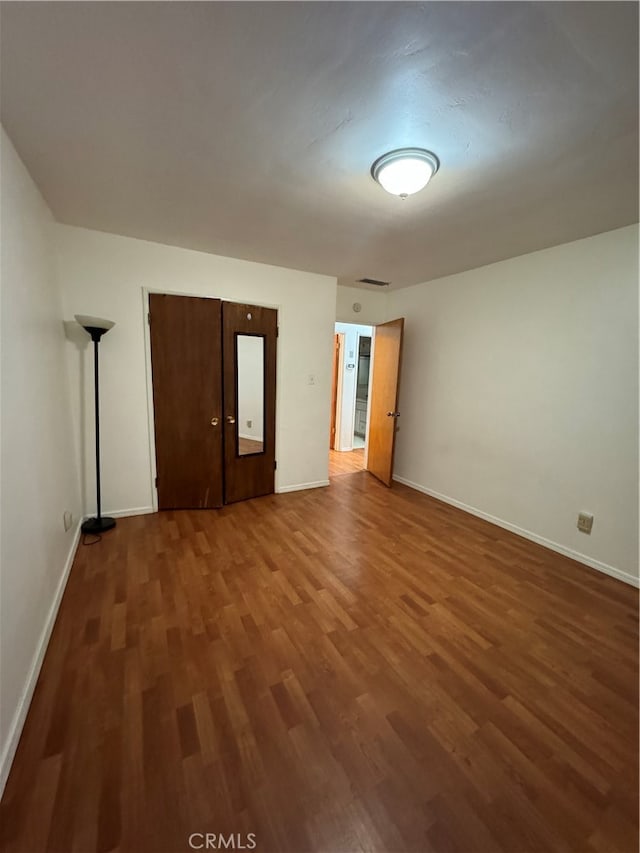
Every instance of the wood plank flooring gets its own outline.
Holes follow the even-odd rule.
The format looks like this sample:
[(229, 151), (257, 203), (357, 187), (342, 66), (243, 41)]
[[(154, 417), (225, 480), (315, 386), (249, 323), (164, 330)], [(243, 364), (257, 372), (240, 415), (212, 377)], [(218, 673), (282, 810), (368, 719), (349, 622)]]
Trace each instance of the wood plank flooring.
[(329, 450), (329, 471), (330, 477), (338, 476), (342, 474), (349, 474), (364, 470), (364, 447), (350, 451), (341, 451)]
[(389, 490), (365, 472), (336, 477), (329, 488), (262, 498), (212, 511), (169, 512), (123, 520), (97, 544), (78, 552), (0, 810), (1, 849), (13, 853), (50, 851), (154, 853), (188, 851), (191, 833), (215, 833), (246, 847), (253, 832), (258, 851), (460, 851), (627, 853), (637, 850), (638, 615), (636, 590), (401, 485)]

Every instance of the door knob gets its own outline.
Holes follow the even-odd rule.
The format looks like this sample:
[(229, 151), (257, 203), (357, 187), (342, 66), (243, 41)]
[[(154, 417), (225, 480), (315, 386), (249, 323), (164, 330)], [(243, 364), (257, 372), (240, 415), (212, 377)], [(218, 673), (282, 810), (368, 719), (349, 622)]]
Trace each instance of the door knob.
[(396, 412), (387, 412), (387, 415), (388, 417), (397, 418), (400, 416), (400, 412)]
[(219, 424), (219, 418), (217, 417), (213, 417), (211, 420), (211, 425), (215, 427), (216, 426)]
[(226, 418), (227, 423), (231, 424), (235, 424), (236, 420), (232, 415), (228, 415)]

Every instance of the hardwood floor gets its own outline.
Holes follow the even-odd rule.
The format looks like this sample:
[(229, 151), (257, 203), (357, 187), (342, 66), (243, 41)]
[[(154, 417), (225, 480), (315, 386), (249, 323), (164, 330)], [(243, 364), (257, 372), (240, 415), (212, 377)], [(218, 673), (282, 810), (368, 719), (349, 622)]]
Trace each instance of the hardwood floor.
[(187, 852), (191, 833), (235, 834), (234, 847), (254, 841), (258, 851), (461, 851), (571, 851), (609, 853), (637, 850), (638, 742), (637, 595), (634, 589), (403, 486), (388, 489), (365, 473), (336, 477), (329, 488), (262, 498), (212, 511), (170, 512), (122, 520), (98, 545), (79, 548), (0, 810), (2, 850), (23, 853), (51, 851)]
[(331, 478), (342, 474), (349, 474), (364, 470), (364, 448), (360, 448), (345, 452), (332, 450), (329, 451), (329, 474)]

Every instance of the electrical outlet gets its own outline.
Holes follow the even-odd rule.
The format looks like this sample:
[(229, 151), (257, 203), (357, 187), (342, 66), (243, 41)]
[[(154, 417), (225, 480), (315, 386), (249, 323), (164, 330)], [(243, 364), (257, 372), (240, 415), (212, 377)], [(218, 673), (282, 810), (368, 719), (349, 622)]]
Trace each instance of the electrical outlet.
[(65, 511), (63, 514), (63, 520), (64, 530), (67, 531), (70, 529), (73, 523), (73, 514), (69, 511)]
[(587, 534), (591, 534), (594, 519), (592, 515), (587, 513), (581, 512), (578, 516), (577, 526), (578, 530), (582, 532)]
[(246, 422), (247, 428), (252, 428), (252, 420), (250, 419), (249, 418)]

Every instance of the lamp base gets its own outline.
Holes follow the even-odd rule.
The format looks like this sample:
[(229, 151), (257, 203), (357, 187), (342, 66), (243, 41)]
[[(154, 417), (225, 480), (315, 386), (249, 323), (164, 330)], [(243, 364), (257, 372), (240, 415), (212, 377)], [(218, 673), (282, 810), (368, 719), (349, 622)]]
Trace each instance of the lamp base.
[(82, 523), (81, 530), (83, 534), (90, 534), (99, 535), (115, 527), (116, 523), (115, 519), (111, 517), (103, 517), (99, 518), (91, 518)]

